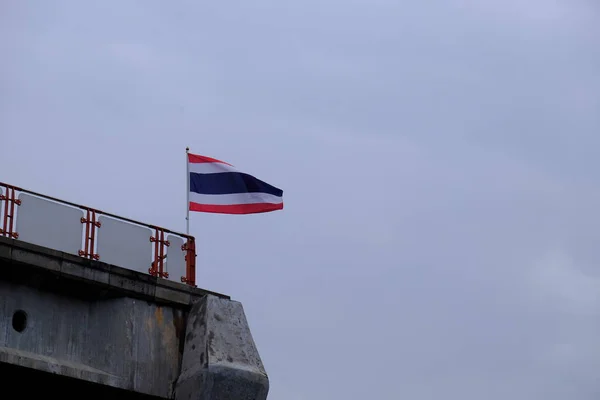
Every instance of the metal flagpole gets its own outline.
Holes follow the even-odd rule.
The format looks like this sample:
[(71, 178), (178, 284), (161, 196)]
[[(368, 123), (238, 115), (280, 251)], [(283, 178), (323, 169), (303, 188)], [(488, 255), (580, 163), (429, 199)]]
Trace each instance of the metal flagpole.
[(190, 235), (189, 234), (189, 204), (190, 182), (189, 161), (188, 157), (189, 149), (189, 147), (186, 147), (186, 180), (187, 184), (186, 195), (186, 234)]

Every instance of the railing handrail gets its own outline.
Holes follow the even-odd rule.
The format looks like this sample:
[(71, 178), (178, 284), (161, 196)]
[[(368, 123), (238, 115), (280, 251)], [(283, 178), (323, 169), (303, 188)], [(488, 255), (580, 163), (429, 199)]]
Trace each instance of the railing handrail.
[(102, 225), (96, 219), (96, 214), (105, 216), (122, 221), (151, 229), (155, 233), (149, 238), (150, 242), (154, 242), (154, 259), (148, 271), (151, 275), (163, 278), (169, 278), (169, 273), (163, 270), (166, 255), (164, 246), (170, 247), (169, 240), (165, 240), (165, 234), (171, 234), (186, 239), (186, 243), (181, 246), (181, 250), (186, 252), (185, 259), (185, 276), (181, 276), (181, 281), (189, 285), (195, 286), (195, 240), (193, 236), (117, 215), (79, 204), (56, 198), (2, 182), (0, 182), (0, 187), (4, 187), (7, 191), (6, 195), (0, 196), (0, 202), (6, 200), (5, 208), (4, 223), (0, 229), (0, 235), (11, 236), (15, 239), (19, 237), (18, 232), (14, 232), (14, 206), (21, 204), (20, 200), (15, 199), (15, 192), (20, 192), (61, 204), (67, 205), (87, 212), (87, 216), (81, 218), (81, 223), (85, 223), (85, 247), (77, 253), (83, 257), (98, 260), (100, 256), (94, 252), (96, 229)]
[(110, 213), (94, 208), (71, 202), (46, 195), (2, 182), (0, 182), (0, 187), (6, 187), (18, 191), (26, 193), (49, 200), (85, 210), (93, 211), (98, 214), (103, 215), (128, 222), (144, 226), (153, 229), (158, 229), (164, 232), (174, 234), (188, 239), (195, 240), (193, 236), (175, 231), (155, 225), (149, 224), (125, 217)]

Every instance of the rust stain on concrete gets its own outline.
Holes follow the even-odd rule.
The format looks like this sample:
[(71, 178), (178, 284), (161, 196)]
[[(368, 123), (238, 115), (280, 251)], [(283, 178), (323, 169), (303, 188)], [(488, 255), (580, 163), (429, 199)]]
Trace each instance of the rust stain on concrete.
[(164, 320), (164, 316), (163, 314), (162, 307), (157, 307), (155, 311), (155, 316), (157, 321), (159, 325), (162, 325)]

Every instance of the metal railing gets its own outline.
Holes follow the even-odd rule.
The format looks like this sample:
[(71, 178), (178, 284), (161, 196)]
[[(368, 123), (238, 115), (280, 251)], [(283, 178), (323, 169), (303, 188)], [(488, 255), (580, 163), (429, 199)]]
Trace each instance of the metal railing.
[[(196, 259), (195, 240), (192, 236), (84, 206), (0, 182), (0, 235), (41, 245), (72, 253), (85, 258), (102, 261), (104, 257), (113, 260), (113, 264), (126, 268), (148, 273), (153, 276), (182, 282), (195, 287), (195, 263)], [(107, 233), (102, 233), (103, 222), (109, 225)], [(128, 257), (121, 257), (117, 254), (121, 251), (129, 252)], [(128, 260), (136, 260), (136, 265), (120, 265), (120, 263), (127, 264)], [(133, 249), (128, 242), (137, 240), (137, 248)], [(125, 233), (124, 240), (114, 239)], [(172, 248), (175, 242), (179, 244), (179, 248)], [(62, 216), (67, 220), (52, 219)], [(61, 236), (70, 244), (62, 243)], [(144, 266), (146, 258), (151, 261)], [(75, 222), (81, 224), (79, 227), (74, 226)], [(99, 251), (100, 244), (103, 248)]]

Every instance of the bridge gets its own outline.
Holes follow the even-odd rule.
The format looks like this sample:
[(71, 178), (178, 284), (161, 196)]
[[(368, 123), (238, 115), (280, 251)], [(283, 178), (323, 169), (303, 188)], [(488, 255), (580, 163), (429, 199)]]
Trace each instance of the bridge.
[(93, 395), (100, 398), (202, 400), (262, 400), (267, 398), (269, 381), (248, 325), (242, 304), (225, 295), (198, 288), (195, 283), (195, 244), (194, 237), (0, 183), (0, 371), (8, 398), (14, 398), (8, 391), (13, 390), (21, 397), (41, 395), (73, 399)]

